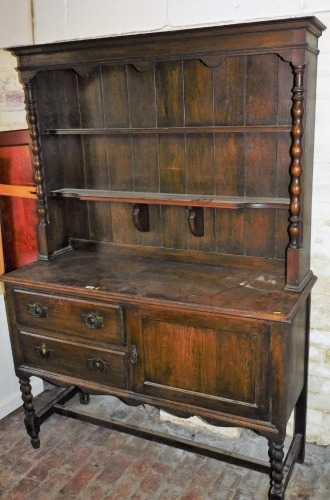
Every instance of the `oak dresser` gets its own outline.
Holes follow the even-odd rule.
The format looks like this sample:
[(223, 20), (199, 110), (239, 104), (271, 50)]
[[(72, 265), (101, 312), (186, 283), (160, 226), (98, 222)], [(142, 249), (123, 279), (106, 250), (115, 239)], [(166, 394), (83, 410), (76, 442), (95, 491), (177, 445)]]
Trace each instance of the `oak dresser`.
[[(64, 405), (75, 393), (87, 405), (90, 394), (113, 395), (132, 405), (147, 403), (183, 417), (198, 415), (211, 424), (249, 428), (268, 439), (270, 464), (135, 427), (91, 417), (89, 421), (253, 468), (271, 475), (270, 499), (282, 499), (295, 462), (303, 463), (305, 442), (310, 295), (316, 279), (310, 269), (311, 200), (317, 53), (317, 40), (325, 26), (313, 17), (13, 48), (25, 92), (37, 194), (39, 261), (4, 276), (12, 347), (26, 414), (25, 422), (33, 447), (38, 448), (40, 424), (53, 412), (85, 419), (84, 413), (74, 412)], [(42, 411), (35, 412), (29, 377), (34, 375), (64, 387), (64, 392)], [(283, 445), (288, 418), (295, 411), (293, 443), (284, 459)]]

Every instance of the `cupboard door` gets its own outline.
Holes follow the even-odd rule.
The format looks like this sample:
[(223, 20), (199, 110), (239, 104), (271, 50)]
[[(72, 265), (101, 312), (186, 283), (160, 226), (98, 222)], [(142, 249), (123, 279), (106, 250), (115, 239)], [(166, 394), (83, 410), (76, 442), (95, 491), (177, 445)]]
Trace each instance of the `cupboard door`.
[(192, 315), (141, 311), (130, 318), (129, 325), (131, 341), (131, 361), (133, 370), (132, 387), (134, 391), (155, 397), (172, 400), (180, 403), (207, 408), (219, 411), (232, 412), (242, 416), (266, 419), (268, 414), (268, 383), (269, 329), (266, 325), (244, 320), (229, 320), (223, 317), (209, 318)]

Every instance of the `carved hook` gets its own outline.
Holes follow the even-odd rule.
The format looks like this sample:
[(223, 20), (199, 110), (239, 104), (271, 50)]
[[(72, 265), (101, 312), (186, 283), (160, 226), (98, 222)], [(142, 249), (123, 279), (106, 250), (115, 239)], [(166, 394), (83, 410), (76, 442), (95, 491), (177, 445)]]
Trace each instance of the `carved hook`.
[(188, 221), (189, 228), (192, 234), (196, 237), (200, 237), (204, 236), (204, 212), (203, 207), (187, 207)]
[(150, 230), (149, 205), (145, 204), (133, 204), (133, 212), (132, 216), (133, 218), (133, 222), (137, 230), (141, 232), (149, 232)]

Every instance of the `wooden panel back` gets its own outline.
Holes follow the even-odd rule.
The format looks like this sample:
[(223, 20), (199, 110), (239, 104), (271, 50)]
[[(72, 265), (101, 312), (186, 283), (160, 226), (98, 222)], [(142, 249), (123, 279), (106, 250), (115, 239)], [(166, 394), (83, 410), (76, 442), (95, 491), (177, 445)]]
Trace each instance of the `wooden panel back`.
[[(75, 76), (74, 71), (48, 72), (46, 78), (42, 77), (38, 86), (38, 97), (41, 101), (41, 123), (46, 128), (82, 127), (87, 128), (131, 128), (229, 126), (269, 126), (290, 124), (292, 76), (290, 66), (274, 54), (227, 57), (214, 68), (207, 67), (200, 59), (161, 62), (142, 67), (129, 65), (97, 67), (85, 77)], [(75, 183), (75, 187), (171, 193), (186, 193), (234, 196), (288, 197), (290, 149), (291, 140), (289, 132), (244, 132), (204, 133), (197, 134), (171, 133), (96, 135), (42, 138), (52, 143), (45, 160), (52, 171), (50, 186), (67, 187)], [(186, 211), (178, 207), (150, 207), (151, 233), (137, 232), (131, 221), (132, 210), (129, 205), (90, 202), (82, 205), (78, 221), (70, 221), (69, 211), (66, 223), (68, 236), (123, 243), (180, 248), (243, 255), (283, 258), (288, 239), (286, 228), (289, 214), (284, 210), (204, 210), (205, 236), (197, 239), (187, 230)], [(54, 111), (47, 100), (55, 95), (59, 96), (59, 102)], [(76, 94), (69, 100), (67, 96), (74, 88)], [(263, 231), (262, 241), (254, 237)], [(59, 168), (63, 161), (66, 169)]]

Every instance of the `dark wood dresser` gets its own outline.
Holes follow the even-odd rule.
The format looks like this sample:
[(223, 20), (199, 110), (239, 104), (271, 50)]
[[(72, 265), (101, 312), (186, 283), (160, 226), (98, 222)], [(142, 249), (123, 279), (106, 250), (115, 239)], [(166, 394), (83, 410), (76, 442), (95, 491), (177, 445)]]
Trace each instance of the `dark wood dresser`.
[[(90, 417), (89, 421), (254, 468), (271, 475), (270, 499), (282, 499), (295, 462), (304, 460), (310, 296), (316, 278), (310, 270), (310, 227), (317, 51), (317, 41), (324, 27), (315, 17), (14, 48), (25, 92), (37, 190), (39, 261), (4, 276), (12, 346), (26, 414), (25, 424), (33, 446), (39, 447), (39, 425), (53, 412), (86, 419), (64, 405), (78, 391), (82, 403), (88, 403), (90, 393), (116, 396), (130, 404), (150, 404), (181, 416), (197, 415), (214, 425), (246, 427), (268, 439), (270, 464), (134, 427)], [(36, 414), (29, 379), (32, 374), (67, 388), (60, 397)], [(283, 449), (287, 421), (295, 410), (294, 438), (285, 459)]]

